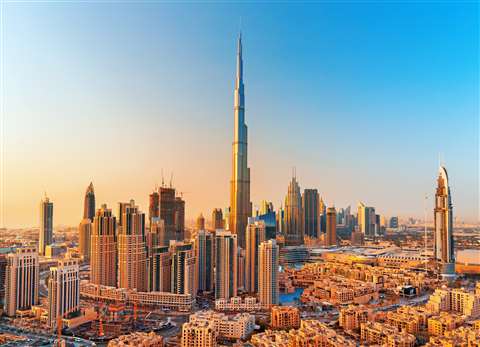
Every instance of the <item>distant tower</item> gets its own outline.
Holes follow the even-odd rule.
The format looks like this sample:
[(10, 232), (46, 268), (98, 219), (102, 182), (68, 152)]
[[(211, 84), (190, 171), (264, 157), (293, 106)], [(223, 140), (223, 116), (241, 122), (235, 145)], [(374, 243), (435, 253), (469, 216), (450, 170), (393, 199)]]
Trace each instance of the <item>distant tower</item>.
[(85, 219), (89, 218), (92, 222), (95, 215), (95, 196), (93, 184), (91, 181), (90, 183), (86, 190), (84, 200), (84, 209), (83, 218)]
[(325, 237), (325, 246), (333, 246), (337, 244), (336, 239), (336, 212), (335, 207), (330, 207), (327, 209), (326, 222), (326, 227), (327, 229)]
[(152, 224), (152, 220), (157, 219), (160, 217), (160, 209), (159, 211), (160, 198), (159, 194), (157, 191), (153, 191), (149, 196), (149, 214), (148, 216), (149, 220), (149, 224), (150, 226)]
[(196, 272), (198, 280), (198, 290), (203, 291), (209, 292), (213, 291), (214, 285), (213, 281), (214, 281), (213, 271), (214, 269), (214, 262), (213, 264), (214, 256), (213, 252), (214, 246), (214, 234), (202, 229), (198, 229), (195, 240), (195, 247), (196, 261), (197, 267)]
[(434, 219), (435, 227), (434, 253), (435, 259), (441, 264), (441, 271), (444, 276), (455, 276), (455, 269), (453, 229), (453, 210), (447, 172), (445, 167), (441, 166), (439, 170), (439, 175), (437, 181), (437, 187), (435, 197)]
[(247, 127), (245, 123), (245, 104), (243, 74), (242, 39), (240, 34), (238, 42), (237, 62), (234, 95), (234, 138), (232, 152), (232, 177), (231, 184), (230, 199), (229, 230), (233, 233), (238, 235), (238, 243), (240, 247), (245, 248), (245, 235), (248, 218), (251, 216), (252, 206), (250, 199), (250, 169), (248, 168), (247, 153)]
[(212, 219), (211, 226), (212, 230), (223, 229), (224, 227), (224, 223), (222, 209), (218, 208), (215, 208), (212, 213)]
[(185, 202), (182, 198), (177, 196), (175, 199), (174, 208), (174, 223), (176, 235), (175, 236), (177, 240), (182, 240), (184, 239), (185, 227)]
[(116, 218), (112, 215), (112, 211), (104, 204), (100, 209), (98, 209), (94, 218), (91, 235), (90, 250), (90, 282), (94, 284), (117, 287), (117, 245), (116, 222)]
[(304, 244), (303, 233), (303, 223), (302, 200), (301, 196), (300, 187), (294, 174), (289, 185), (287, 195), (285, 199), (285, 246), (296, 246)]
[(364, 203), (360, 202), (358, 204), (358, 212), (357, 219), (358, 223), (359, 231), (363, 233), (366, 238), (375, 238), (376, 220), (375, 208), (366, 206)]
[(40, 206), (40, 222), (39, 245), (39, 255), (45, 255), (45, 250), (46, 246), (53, 243), (53, 204), (46, 195), (45, 198), (41, 201)]
[(53, 329), (57, 327), (57, 319), (68, 318), (80, 311), (80, 285), (79, 266), (77, 260), (71, 259), (63, 259), (65, 260), (60, 260), (58, 265), (50, 268), (50, 276), (48, 282), (48, 320), (49, 326)]
[(204, 219), (203, 214), (201, 214), (197, 217), (196, 224), (196, 230), (205, 230), (205, 217)]
[(215, 299), (228, 299), (237, 295), (237, 284), (238, 279), (237, 268), (238, 255), (237, 242), (237, 235), (227, 231), (217, 231), (215, 238), (216, 265), (215, 268)]
[(140, 211), (132, 199), (130, 206), (126, 207), (124, 215), (122, 219), (124, 222), (118, 231), (118, 284), (119, 288), (135, 289), (138, 291), (143, 292), (147, 290), (147, 259), (145, 239), (145, 214)]
[(306, 235), (313, 238), (318, 238), (320, 225), (319, 218), (320, 211), (319, 200), (319, 194), (317, 189), (305, 189), (302, 198), (303, 221), (304, 225), (304, 230)]
[(87, 218), (86, 218), (81, 221), (78, 228), (79, 232), (79, 252), (81, 256), (82, 256), (84, 260), (89, 260), (90, 256), (90, 247), (91, 237), (92, 225), (93, 217), (91, 220)]
[(38, 254), (35, 248), (18, 248), (15, 253), (11, 253), (7, 255), (7, 260), (5, 286), (5, 303), (4, 308), (6, 315), (11, 317), (15, 316), (17, 310), (27, 310), (38, 303), (39, 287), (39, 263)]
[(260, 303), (264, 306), (278, 305), (279, 301), (279, 285), (278, 281), (279, 259), (279, 248), (275, 240), (261, 242), (259, 249), (259, 287), (258, 291)]
[(246, 289), (249, 293), (256, 294), (258, 291), (259, 263), (259, 249), (260, 243), (266, 240), (266, 227), (264, 221), (256, 221), (248, 224), (247, 228), (246, 241), (246, 277), (245, 275)]

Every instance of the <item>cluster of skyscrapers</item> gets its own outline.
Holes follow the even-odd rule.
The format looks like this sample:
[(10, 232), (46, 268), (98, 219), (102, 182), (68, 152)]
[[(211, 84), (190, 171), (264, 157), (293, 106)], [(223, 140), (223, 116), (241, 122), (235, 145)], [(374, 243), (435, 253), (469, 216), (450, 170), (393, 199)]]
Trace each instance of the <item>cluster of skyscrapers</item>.
[[(140, 292), (168, 292), (195, 296), (199, 292), (215, 292), (215, 299), (228, 299), (237, 296), (239, 291), (257, 296), (261, 304), (267, 306), (278, 304), (279, 296), (278, 273), (279, 269), (280, 247), (301, 246), (306, 238), (323, 238), (324, 246), (336, 246), (339, 242), (338, 229), (341, 224), (351, 232), (352, 242), (361, 242), (365, 238), (373, 239), (382, 234), (380, 218), (373, 208), (359, 202), (356, 217), (350, 211), (350, 207), (337, 211), (334, 206), (327, 207), (316, 189), (301, 190), (295, 173), (289, 184), (283, 207), (275, 212), (273, 205), (265, 200), (256, 215), (252, 217), (252, 204), (250, 200), (250, 172), (247, 161), (247, 127), (245, 123), (245, 103), (243, 73), (242, 41), (239, 37), (234, 97), (234, 138), (232, 152), (232, 174), (229, 209), (224, 213), (218, 208), (213, 210), (209, 230), (202, 214), (198, 218), (194, 232), (188, 236), (185, 227), (185, 202), (171, 185), (158, 187), (149, 196), (148, 217), (139, 209), (134, 200), (119, 203), (116, 216), (105, 204), (96, 210), (94, 188), (91, 182), (85, 193), (83, 217), (79, 225), (79, 251), (84, 261), (90, 262), (90, 283), (98, 285), (130, 289)], [(53, 203), (45, 196), (40, 205), (40, 231), (38, 248), (20, 248), (6, 258), (5, 313), (13, 317), (20, 311), (29, 309), (38, 302), (39, 284), (39, 258), (53, 242)], [(49, 325), (55, 328), (58, 320), (78, 312), (80, 307), (79, 272), (78, 261), (67, 257), (51, 268), (48, 281)], [(454, 275), (454, 257), (452, 204), (446, 169), (441, 166), (435, 198), (435, 211), (434, 256), (440, 265), (440, 272), (448, 276)], [(398, 219), (390, 222), (398, 226)]]

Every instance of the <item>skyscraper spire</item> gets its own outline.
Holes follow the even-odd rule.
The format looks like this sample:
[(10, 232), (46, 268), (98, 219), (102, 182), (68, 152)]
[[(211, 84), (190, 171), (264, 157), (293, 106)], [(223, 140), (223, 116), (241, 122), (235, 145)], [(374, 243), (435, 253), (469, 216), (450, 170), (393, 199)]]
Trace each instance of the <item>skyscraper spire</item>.
[(250, 170), (247, 164), (247, 127), (245, 123), (245, 105), (243, 75), (242, 38), (240, 33), (238, 41), (236, 75), (234, 93), (234, 138), (232, 146), (232, 168), (230, 216), (229, 227), (232, 232), (238, 235), (238, 244), (245, 249), (245, 236), (248, 217), (250, 217), (252, 208), (250, 200)]

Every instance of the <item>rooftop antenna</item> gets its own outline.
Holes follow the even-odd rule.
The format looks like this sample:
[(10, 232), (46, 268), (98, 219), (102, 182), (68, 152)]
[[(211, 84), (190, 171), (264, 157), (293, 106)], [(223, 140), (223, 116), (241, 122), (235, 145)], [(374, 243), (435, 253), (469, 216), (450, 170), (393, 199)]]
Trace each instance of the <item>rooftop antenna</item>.
[(163, 168), (161, 169), (162, 181), (162, 187), (166, 186), (165, 185), (164, 180)]
[(173, 171), (171, 172), (170, 183), (170, 188), (174, 187), (172, 186), (173, 178)]

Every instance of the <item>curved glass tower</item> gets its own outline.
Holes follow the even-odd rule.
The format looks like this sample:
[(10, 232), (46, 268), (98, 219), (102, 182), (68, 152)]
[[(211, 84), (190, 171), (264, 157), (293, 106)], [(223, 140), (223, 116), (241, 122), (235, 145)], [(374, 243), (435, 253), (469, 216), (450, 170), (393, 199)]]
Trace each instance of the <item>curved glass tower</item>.
[(448, 175), (445, 167), (441, 166), (439, 170), (439, 175), (437, 181), (437, 185), (435, 197), (434, 222), (435, 223), (434, 256), (437, 261), (440, 265), (440, 270), (443, 276), (455, 276), (454, 246), (453, 233), (453, 211), (449, 184), (448, 183)]

